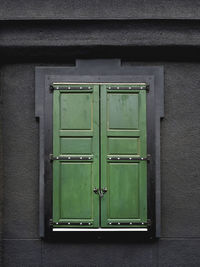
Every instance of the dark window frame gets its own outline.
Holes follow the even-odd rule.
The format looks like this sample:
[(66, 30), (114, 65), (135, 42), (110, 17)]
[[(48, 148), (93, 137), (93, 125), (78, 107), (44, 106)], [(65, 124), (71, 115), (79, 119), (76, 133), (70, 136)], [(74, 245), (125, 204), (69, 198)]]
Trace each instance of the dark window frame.
[(148, 218), (151, 224), (147, 233), (140, 233), (132, 232), (133, 235), (152, 237), (160, 238), (161, 228), (161, 190), (160, 167), (160, 119), (164, 117), (164, 70), (162, 66), (123, 66), (119, 59), (98, 59), (94, 60), (77, 60), (75, 66), (59, 67), (36, 67), (35, 74), (35, 83), (36, 87), (35, 94), (35, 115), (39, 120), (40, 149), (39, 156), (39, 231), (40, 237), (47, 237), (70, 236), (68, 231), (65, 234), (51, 231), (50, 222), (52, 215), (52, 165), (48, 157), (52, 152), (52, 94), (50, 87), (53, 82), (85, 82), (90, 83), (94, 82), (98, 83), (109, 82), (117, 83), (124, 82), (130, 83), (139, 82), (145, 82), (149, 84), (149, 91), (147, 94), (147, 151), (151, 156), (148, 166), (148, 191), (147, 195), (148, 201)]

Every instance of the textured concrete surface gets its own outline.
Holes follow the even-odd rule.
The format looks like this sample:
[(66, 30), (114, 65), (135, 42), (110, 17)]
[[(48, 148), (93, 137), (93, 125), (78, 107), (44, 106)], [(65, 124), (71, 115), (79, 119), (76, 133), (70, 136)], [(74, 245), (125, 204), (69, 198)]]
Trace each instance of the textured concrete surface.
[[(0, 74), (0, 210), (0, 238), (3, 234), (3, 241), (0, 245), (0, 265), (7, 266), (104, 266), (171, 266), (189, 266), (195, 267), (200, 266), (200, 229), (199, 225), (200, 217), (200, 164), (200, 118), (199, 114), (200, 102), (200, 2), (196, 0), (156, 0), (152, 1), (140, 0), (74, 0), (44, 0), (24, 1), (0, 0), (0, 55), (1, 59)], [(155, 242), (118, 242), (98, 240), (81, 242), (76, 235), (73, 242), (45, 241), (39, 239), (38, 228), (38, 125), (34, 115), (34, 69), (36, 65), (59, 65), (72, 64), (76, 58), (123, 58), (123, 64), (140, 65), (164, 65), (165, 73), (165, 117), (161, 125), (161, 166), (162, 188), (162, 238)]]
[(155, 47), (162, 46), (199, 46), (200, 40), (199, 30), (200, 24), (200, 20), (157, 20), (121, 21), (79, 21), (36, 21), (8, 21), (0, 22), (1, 31), (0, 32), (0, 46), (9, 48), (14, 45), (16, 47), (44, 47), (48, 49), (50, 47), (58, 47), (62, 48), (66, 47), (87, 46), (91, 47), (96, 46), (120, 46), (120, 48), (124, 46), (143, 46), (147, 47), (151, 46)]
[(198, 111), (200, 100), (200, 63), (186, 62), (126, 62), (122, 64), (149, 65), (164, 65), (165, 73), (165, 117), (161, 125), (161, 164), (162, 186), (162, 239), (155, 242), (135, 242), (131, 243), (121, 242), (107, 242), (99, 240), (82, 243), (77, 239), (72, 242), (49, 242), (40, 240), (38, 234), (38, 124), (34, 116), (34, 68), (36, 64), (9, 64), (2, 66), (0, 84), (2, 89), (3, 103), (3, 136), (4, 170), (4, 213), (3, 254), (4, 266), (101, 266), (199, 266), (200, 262), (199, 250), (200, 240), (199, 215), (200, 205), (199, 201), (200, 191), (200, 168), (199, 164), (200, 156), (199, 138), (200, 134), (200, 120)]
[[(2, 243), (3, 225), (3, 185), (4, 187), (3, 180), (3, 152), (2, 148), (3, 144), (3, 140), (2, 135), (3, 135), (2, 130), (3, 126), (2, 121), (2, 95), (1, 86), (0, 89), (0, 254), (1, 256), (3, 254), (2, 247)], [(2, 262), (2, 258), (0, 255), (0, 266), (1, 266)], [(1, 71), (0, 74), (1, 76)]]
[(35, 119), (33, 111), (34, 109), (34, 67), (23, 65), (25, 66), (12, 65), (14, 66), (5, 67), (1, 77), (1, 86), (3, 89), (3, 154), (7, 156), (3, 158), (4, 168), (4, 178), (5, 186), (4, 203), (6, 203), (4, 210), (4, 238), (18, 238), (22, 239), (27, 238), (36, 238), (38, 225), (37, 215), (38, 211), (38, 163), (37, 159), (38, 155), (38, 125)]
[(82, 18), (87, 19), (96, 18), (94, 19), (104, 18), (108, 19), (115, 18), (119, 19), (127, 18), (132, 19), (149, 18), (147, 19), (156, 18), (196, 18), (200, 18), (200, 4), (198, 0), (176, 0), (172, 1), (168, 0), (156, 0), (152, 1), (138, 0), (128, 0), (124, 1), (118, 0), (56, 0), (58, 1), (48, 0), (44, 1), (38, 0), (31, 0), (27, 1), (23, 0), (18, 1), (6, 0), (1, 0), (0, 3), (1, 7), (0, 12), (0, 19), (11, 19), (15, 18), (18, 19), (22, 18), (26, 19), (30, 18), (71, 19), (75, 19)]

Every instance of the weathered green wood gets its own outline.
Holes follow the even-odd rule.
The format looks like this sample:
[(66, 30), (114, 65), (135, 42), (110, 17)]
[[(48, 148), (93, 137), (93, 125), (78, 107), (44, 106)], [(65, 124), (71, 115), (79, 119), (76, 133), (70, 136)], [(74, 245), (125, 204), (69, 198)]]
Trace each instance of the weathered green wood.
[[(55, 157), (60, 156), (71, 156), (75, 155), (84, 156), (85, 154), (93, 156), (93, 162), (77, 160), (72, 162), (60, 160), (53, 161), (53, 222), (56, 224), (61, 222), (65, 224), (62, 227), (84, 227), (81, 223), (89, 223), (87, 227), (99, 227), (99, 196), (93, 192), (93, 188), (99, 188), (99, 85), (93, 85), (93, 90), (89, 92), (86, 90), (73, 90), (73, 87), (78, 85), (70, 85), (72, 91), (60, 90), (53, 91), (53, 154)], [(79, 223), (75, 226), (67, 223)], [(60, 227), (59, 224), (54, 227)]]
[[(125, 160), (119, 162), (115, 162), (106, 159), (109, 155), (116, 156), (147, 157), (146, 126), (146, 90), (141, 90), (135, 91), (113, 90), (108, 91), (106, 88), (110, 85), (100, 85), (101, 92), (99, 97), (99, 85), (90, 85), (93, 90), (73, 90), (73, 87), (78, 85), (70, 85), (71, 91), (61, 90), (55, 90), (53, 94), (53, 152), (54, 156), (76, 156), (93, 155), (93, 161), (67, 160), (57, 160), (53, 162), (53, 223), (59, 222), (63, 223), (54, 227), (138, 227), (134, 225), (123, 226), (121, 225), (112, 225), (112, 223), (145, 223), (139, 227), (146, 227), (147, 220), (147, 161), (139, 161), (129, 162)], [(93, 190), (94, 188), (102, 189), (107, 188), (108, 190), (101, 199)], [(71, 225), (68, 223), (88, 223), (88, 225)], [(101, 100), (100, 115), (99, 112), (99, 101)], [(99, 130), (101, 133), (101, 143), (99, 139)], [(99, 210), (101, 213), (101, 221), (100, 223)], [(101, 162), (101, 171), (98, 167)]]
[(108, 154), (117, 154), (134, 155), (139, 155), (140, 153), (139, 148), (140, 150), (140, 147), (139, 138), (135, 138), (131, 137), (125, 138), (124, 137), (120, 138), (114, 138), (112, 137), (108, 139)]
[(146, 91), (142, 90), (125, 92), (121, 90), (111, 91), (107, 90), (108, 85), (102, 85), (100, 89), (101, 97), (101, 188), (107, 187), (108, 191), (101, 200), (101, 227), (138, 227), (133, 225), (124, 226), (118, 225), (113, 226), (111, 223), (131, 223), (145, 223), (139, 227), (145, 227), (147, 221), (147, 162), (135, 161), (137, 162), (110, 162), (106, 159), (110, 155), (120, 156), (147, 157), (146, 129)]
[[(63, 137), (65, 138), (60, 138), (60, 150), (61, 154), (92, 154), (92, 138), (83, 138), (75, 137), (77, 138), (72, 137), (74, 138), (69, 137), (67, 138)], [(78, 146), (77, 144), (78, 142)]]

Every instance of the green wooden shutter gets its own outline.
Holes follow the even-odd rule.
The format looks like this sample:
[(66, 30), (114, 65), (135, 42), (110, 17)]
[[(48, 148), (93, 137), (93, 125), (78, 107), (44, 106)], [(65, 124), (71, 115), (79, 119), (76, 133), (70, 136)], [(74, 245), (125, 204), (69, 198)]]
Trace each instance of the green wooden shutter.
[[(58, 84), (54, 86), (53, 97), (53, 219), (54, 227), (146, 227), (147, 221), (147, 169), (146, 112), (146, 90), (143, 84), (114, 85), (70, 84)], [(102, 134), (99, 140), (99, 130)], [(102, 103), (99, 108), (99, 101)], [(134, 87), (134, 90), (129, 89)], [(101, 215), (99, 218), (99, 211)]]
[(54, 227), (99, 227), (99, 196), (93, 192), (93, 188), (99, 188), (99, 85), (86, 85), (54, 84), (53, 99), (53, 176), (53, 221)]
[(146, 126), (146, 90), (140, 90), (143, 85), (137, 90), (130, 90), (131, 85), (102, 85), (101, 88), (101, 188), (105, 188), (108, 190), (101, 199), (101, 227), (145, 227), (147, 222), (147, 163), (146, 159), (147, 155)]

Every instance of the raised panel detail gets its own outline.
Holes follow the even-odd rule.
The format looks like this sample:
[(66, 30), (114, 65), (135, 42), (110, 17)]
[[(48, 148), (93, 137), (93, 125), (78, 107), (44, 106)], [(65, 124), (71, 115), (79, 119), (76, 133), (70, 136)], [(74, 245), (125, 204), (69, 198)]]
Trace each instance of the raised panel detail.
[[(76, 227), (81, 228), (86, 226), (92, 228), (99, 227), (99, 196), (92, 191), (99, 186), (99, 85), (84, 86), (84, 88), (79, 85), (61, 84), (63, 85), (56, 85), (57, 89), (53, 91), (53, 155), (55, 160), (53, 162), (53, 221), (54, 227)], [(85, 87), (90, 87), (90, 92), (85, 90)], [(85, 156), (91, 154), (91, 158)], [(70, 157), (61, 157), (64, 156), (72, 156)], [(66, 87), (70, 87), (69, 91)]]
[(107, 95), (108, 99), (108, 121), (109, 129), (138, 129), (138, 94), (131, 94), (126, 93), (122, 94), (120, 93), (116, 94), (110, 93)]
[(60, 148), (61, 154), (91, 154), (92, 152), (92, 138), (70, 138), (66, 137), (68, 138), (61, 138), (60, 141)]
[(121, 155), (119, 154), (132, 155), (138, 155), (140, 154), (139, 149), (139, 138), (108, 138), (108, 153), (111, 154), (116, 154)]
[(139, 218), (139, 174), (138, 163), (132, 163), (134, 164), (126, 163), (110, 163), (109, 166), (108, 176), (109, 190), (109, 204), (108, 211), (109, 209), (109, 214), (108, 218), (113, 219), (135, 219)]
[[(101, 85), (101, 180), (101, 187), (108, 189), (101, 201), (101, 226), (106, 228), (111, 227), (137, 227), (141, 224), (143, 228), (147, 222), (147, 162), (138, 160), (135, 158), (140, 157), (147, 158), (146, 133), (146, 90), (134, 90), (134, 92), (130, 90), (122, 91), (123, 85), (115, 85), (116, 90), (110, 89), (111, 85)], [(119, 156), (116, 161), (112, 160), (111, 155)], [(135, 157), (134, 161), (129, 161), (129, 155)]]
[(61, 219), (88, 219), (92, 217), (92, 163), (61, 163), (60, 168), (60, 197)]
[(60, 98), (60, 106), (61, 122), (60, 120), (61, 125), (61, 129), (78, 130), (87, 130), (91, 129), (92, 125), (91, 117), (92, 99), (92, 94), (88, 93), (61, 93)]

